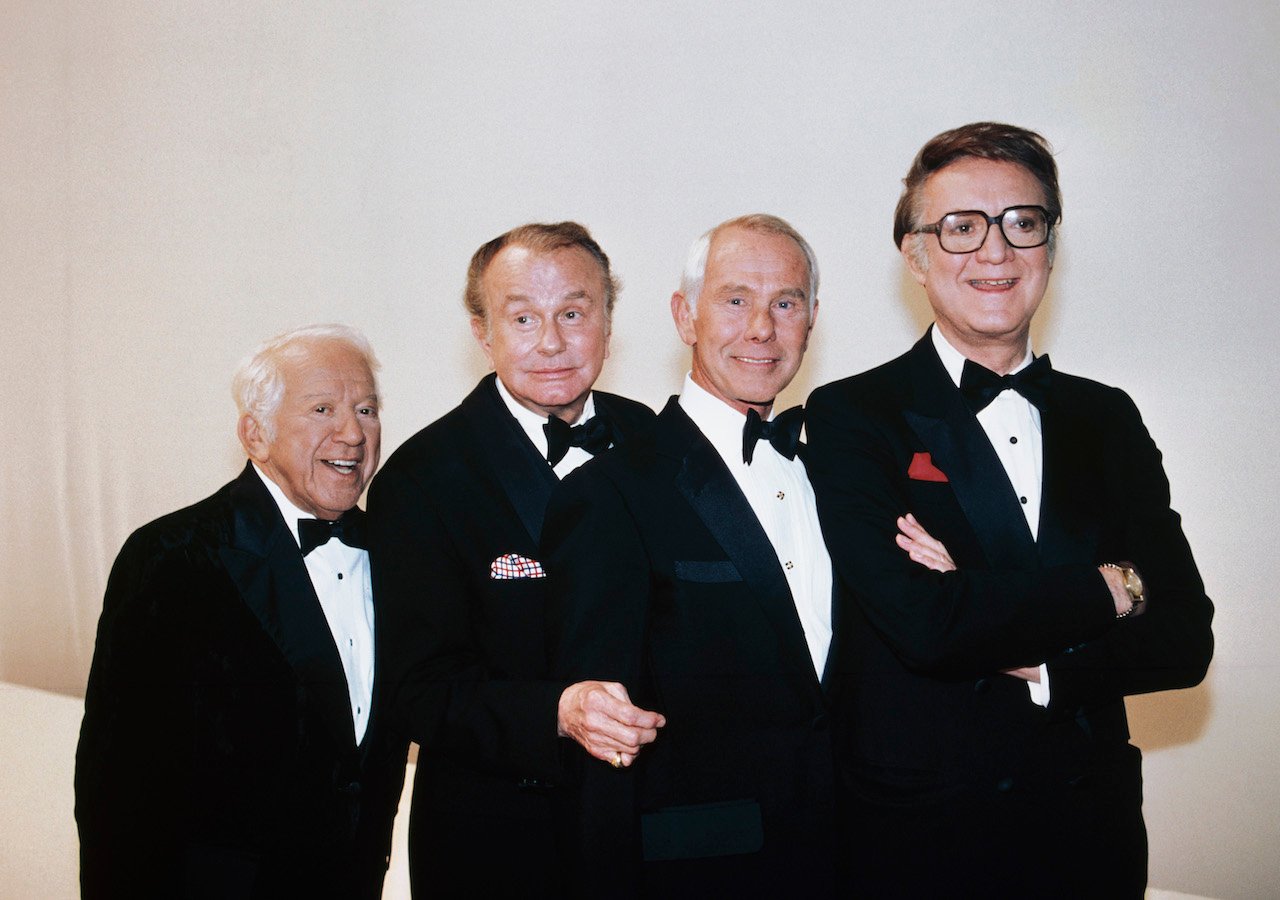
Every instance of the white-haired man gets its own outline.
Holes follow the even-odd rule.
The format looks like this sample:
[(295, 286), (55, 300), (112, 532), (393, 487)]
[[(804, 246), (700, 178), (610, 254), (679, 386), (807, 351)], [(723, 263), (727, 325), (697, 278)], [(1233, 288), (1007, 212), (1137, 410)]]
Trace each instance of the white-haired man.
[(543, 535), (548, 581), (552, 673), (564, 679), (605, 679), (623, 684), (637, 705), (663, 713), (667, 725), (637, 756), (622, 755), (619, 768), (581, 756), (582, 782), (576, 813), (576, 889), (585, 894), (608, 884), (608, 896), (701, 897), (827, 896), (832, 882), (833, 766), (823, 675), (831, 636), (832, 570), (821, 539), (814, 498), (798, 449), (799, 409), (771, 417), (775, 399), (799, 369), (817, 313), (817, 268), (810, 246), (789, 224), (773, 216), (751, 215), (724, 222), (694, 243), (680, 290), (670, 299), (677, 332), (692, 349), (692, 366), (681, 393), (660, 412), (651, 436), (618, 448), (567, 477), (551, 498)]
[(138, 529), (121, 549), (108, 583), (88, 687), (76, 767), (76, 813), (81, 839), (81, 878), (84, 897), (379, 897), (387, 864), (391, 827), (403, 777), (403, 747), (385, 737), (375, 696), (375, 611), (357, 501), (379, 461), (380, 429), (375, 357), (362, 333), (343, 325), (300, 328), (269, 341), (242, 364), (234, 380), (239, 437), (250, 460), (241, 474), (213, 496)]

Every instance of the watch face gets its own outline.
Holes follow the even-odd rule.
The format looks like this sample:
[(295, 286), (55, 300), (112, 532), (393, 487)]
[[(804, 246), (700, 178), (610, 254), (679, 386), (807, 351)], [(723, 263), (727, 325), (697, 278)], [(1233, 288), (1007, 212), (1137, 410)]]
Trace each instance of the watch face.
[(1135, 598), (1141, 597), (1143, 592), (1143, 585), (1141, 579), (1131, 567), (1124, 569), (1124, 585), (1127, 591)]

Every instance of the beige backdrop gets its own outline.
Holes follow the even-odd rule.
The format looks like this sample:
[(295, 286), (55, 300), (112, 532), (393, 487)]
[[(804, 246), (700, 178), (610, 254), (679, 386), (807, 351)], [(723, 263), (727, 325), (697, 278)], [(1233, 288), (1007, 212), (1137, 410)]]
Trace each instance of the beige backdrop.
[(809, 361), (788, 399), (800, 402), (812, 387), (895, 356), (922, 332), (928, 317), (891, 244), (891, 212), (913, 151), (938, 130), (984, 117), (1040, 128), (1057, 148), (1066, 202), (1059, 263), (1035, 339), (1059, 367), (1128, 388), (1165, 453), (1175, 497), (1217, 609), (1218, 654), (1204, 687), (1130, 702), (1136, 741), (1145, 749), (1153, 885), (1219, 897), (1268, 896), (1279, 886), (1280, 778), (1276, 604), (1277, 435), (1278, 127), (1280, 6), (1250, 2), (1128, 3), (599, 2), (163, 2), (159, 0), (0, 0), (0, 347), (12, 390), (4, 406), (0, 524), (0, 680), (82, 694), (102, 590), (114, 554), (133, 527), (208, 494), (240, 468), (227, 381), (238, 358), (262, 337), (311, 320), (343, 320), (365, 328), (384, 360), (385, 452), (454, 404), (484, 371), (458, 302), (465, 265), (476, 245), (520, 221), (576, 218), (593, 228), (625, 280), (604, 387), (659, 405), (677, 386), (686, 362), (665, 308), (688, 242), (727, 216), (761, 209), (787, 217), (813, 241), (822, 266), (822, 315)]

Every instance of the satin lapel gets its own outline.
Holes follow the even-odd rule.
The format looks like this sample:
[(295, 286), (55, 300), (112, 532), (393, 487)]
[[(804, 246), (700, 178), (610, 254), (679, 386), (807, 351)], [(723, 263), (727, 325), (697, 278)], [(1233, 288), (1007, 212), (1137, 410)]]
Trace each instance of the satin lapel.
[(1094, 561), (1100, 523), (1091, 511), (1106, 507), (1097, 496), (1105, 476), (1100, 470), (1096, 439), (1092, 438), (1092, 426), (1085, 410), (1076, 410), (1064, 392), (1063, 379), (1057, 379), (1041, 417), (1043, 454), (1042, 501), (1037, 544), (1041, 563), (1045, 566)]
[(300, 554), (271, 497), (255, 472), (247, 467), (230, 492), (234, 518), (232, 545), (220, 548), (220, 556), (243, 599), (281, 651), (315, 701), (315, 707), (342, 746), (354, 745), (354, 728), (345, 674), (330, 630)]
[(1026, 568), (1034, 566), (1036, 547), (1014, 491), (990, 441), (943, 366), (927, 335), (916, 344), (908, 358), (912, 389), (911, 407), (903, 411), (906, 420), (928, 452), (934, 465), (945, 473), (953, 491), (992, 568)]
[(782, 638), (782, 645), (790, 661), (798, 670), (810, 672), (816, 690), (818, 680), (788, 584), (779, 564), (773, 547), (740, 488), (718, 453), (679, 406), (673, 397), (658, 418), (657, 447), (681, 460), (675, 485), (742, 576), (746, 595), (762, 606), (766, 615)]
[(491, 374), (463, 401), (462, 406), (471, 425), (474, 439), (486, 461), (486, 466), (503, 490), (529, 534), (533, 547), (538, 544), (548, 501), (558, 480), (546, 459), (540, 456), (497, 392), (495, 384), (496, 376)]

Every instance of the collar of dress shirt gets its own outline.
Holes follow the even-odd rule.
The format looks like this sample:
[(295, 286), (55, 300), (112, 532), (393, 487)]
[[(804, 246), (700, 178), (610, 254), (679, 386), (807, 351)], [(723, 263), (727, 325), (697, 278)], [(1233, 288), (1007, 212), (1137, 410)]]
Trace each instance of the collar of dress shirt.
[[(503, 383), (501, 378), (496, 378), (496, 384), (499, 395), (508, 409), (532, 442), (540, 455), (545, 459), (547, 452), (547, 438), (542, 426), (547, 423), (547, 418), (525, 407), (515, 400)], [(573, 425), (587, 421), (595, 415), (594, 398), (593, 393), (589, 393), (582, 414), (578, 420), (568, 424)]]
[[(966, 358), (963, 354), (947, 341), (935, 323), (931, 329), (931, 337), (934, 348), (945, 368), (955, 385), (959, 387), (963, 368)], [(1029, 338), (1028, 343), (1023, 359), (1010, 373), (1020, 371), (1033, 361)]]
[[(685, 377), (684, 384), (679, 399), (680, 406), (733, 470), (736, 466), (747, 468), (742, 461), (743, 430), (746, 416), (710, 393), (696, 383), (688, 372)], [(757, 448), (758, 453), (768, 442), (763, 440)], [(772, 409), (769, 418), (774, 418)]]
[(300, 541), (298, 531), (298, 519), (313, 519), (318, 517), (303, 511), (291, 502), (280, 487), (260, 469), (255, 461), (252, 467), (264, 483), (276, 504), (296, 544), (300, 547)]

